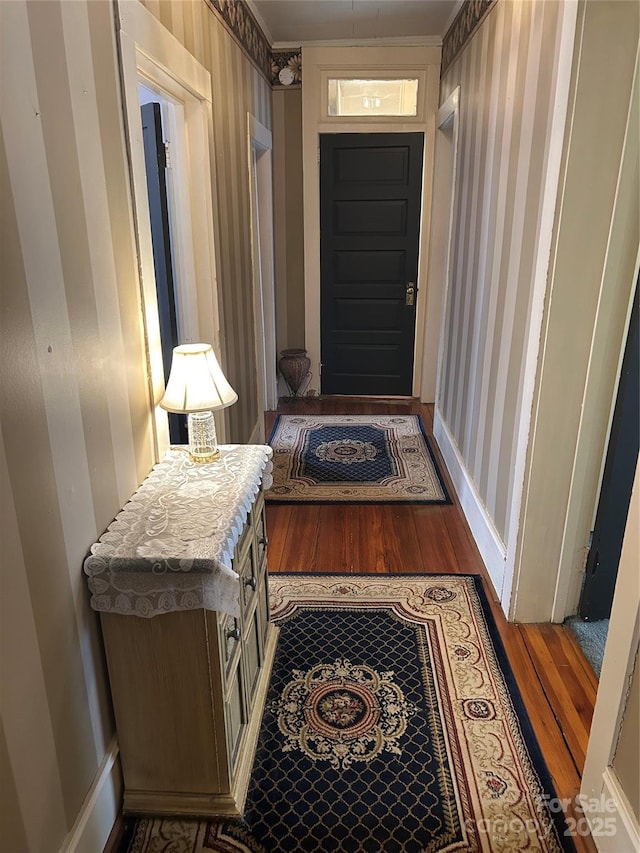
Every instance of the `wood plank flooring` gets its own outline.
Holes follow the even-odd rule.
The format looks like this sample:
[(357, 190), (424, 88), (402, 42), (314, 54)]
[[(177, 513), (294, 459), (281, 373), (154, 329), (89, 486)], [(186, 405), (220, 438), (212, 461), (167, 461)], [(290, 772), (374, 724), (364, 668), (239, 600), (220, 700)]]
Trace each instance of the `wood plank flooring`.
[[(515, 625), (506, 620), (467, 525), (434, 440), (430, 440), (454, 504), (450, 505), (268, 505), (269, 572), (402, 573), (480, 573), (500, 633), (559, 798), (573, 801), (578, 794), (597, 689), (597, 679), (570, 632), (561, 625)], [(432, 435), (433, 407), (406, 400), (382, 400), (331, 397), (281, 400), (277, 412), (266, 412), (265, 423), (269, 435), (277, 414), (420, 414), (428, 435)], [(578, 852), (596, 850), (590, 837), (574, 837)], [(580, 818), (571, 808), (568, 813)]]

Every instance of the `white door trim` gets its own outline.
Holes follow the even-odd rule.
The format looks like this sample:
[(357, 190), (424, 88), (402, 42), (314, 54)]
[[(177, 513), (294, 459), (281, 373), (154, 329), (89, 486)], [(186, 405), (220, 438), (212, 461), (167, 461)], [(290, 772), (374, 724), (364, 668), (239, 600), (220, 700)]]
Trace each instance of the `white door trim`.
[[(179, 214), (171, 235), (176, 257), (177, 294), (179, 303), (180, 332), (184, 337), (211, 343), (219, 354), (219, 319), (211, 175), (213, 135), (210, 74), (138, 0), (120, 0), (117, 4), (125, 131), (129, 155), (135, 238), (138, 249), (141, 280), (141, 294), (147, 351), (151, 403), (154, 413), (154, 430), (157, 459), (162, 458), (169, 444), (167, 413), (157, 405), (165, 390), (146, 181), (138, 91), (139, 82), (158, 91), (167, 101), (175, 106), (170, 131), (175, 134), (174, 167), (178, 174), (172, 183), (173, 199)], [(224, 419), (216, 419), (220, 440), (224, 441)]]
[[(640, 641), (640, 608), (638, 584), (638, 564), (640, 560), (640, 537), (637, 520), (640, 516), (640, 466), (636, 473), (619, 567), (607, 641), (581, 785), (581, 796), (595, 806), (585, 813), (591, 824), (596, 845), (602, 851), (632, 850), (636, 848), (621, 843), (626, 835), (638, 837), (640, 829), (621, 787), (613, 766), (619, 737), (627, 702), (631, 679)], [(597, 831), (600, 820), (613, 816), (616, 821), (616, 833), (611, 837), (604, 834), (600, 838)]]
[[(436, 121), (438, 132), (435, 145), (434, 180), (434, 196), (432, 206), (431, 253), (428, 260), (430, 283), (428, 297), (431, 301), (429, 314), (434, 332), (438, 327), (436, 346), (427, 331), (423, 357), (426, 362), (437, 348), (437, 361), (434, 400), (439, 406), (442, 362), (444, 357), (444, 333), (450, 277), (450, 265), (457, 180), (459, 124), (461, 88), (459, 84), (439, 108)], [(433, 380), (428, 381), (427, 364), (424, 364), (421, 396), (422, 402), (431, 402)], [(442, 157), (448, 161), (450, 176), (448, 185), (440, 190), (438, 175)], [(438, 238), (438, 230), (441, 219), (438, 215), (446, 206), (448, 211), (446, 230), (443, 248)], [(439, 321), (439, 327), (435, 325)]]
[[(314, 382), (320, 382), (320, 192), (319, 135), (323, 133), (424, 132), (423, 191), (421, 203), (421, 218), (414, 359), (413, 393), (417, 396), (420, 391), (427, 304), (427, 265), (429, 242), (435, 125), (439, 87), (440, 47), (303, 47), (303, 63), (305, 71), (305, 96), (302, 103), (303, 146), (304, 252), (305, 286), (305, 346), (311, 362), (311, 371)], [(365, 69), (369, 78), (373, 73), (382, 74), (391, 69), (415, 76), (418, 71), (425, 73), (426, 85), (419, 96), (424, 100), (419, 111), (420, 120), (387, 119), (365, 123), (361, 120), (329, 118), (323, 115), (322, 81), (326, 79), (327, 72), (352, 73)]]
[(248, 152), (252, 233), (252, 252), (255, 314), (254, 319), (257, 365), (258, 410), (260, 424), (263, 424), (262, 411), (276, 409), (278, 400), (277, 385), (276, 312), (275, 299), (273, 197), (272, 133), (248, 112), (247, 116), (248, 136)]

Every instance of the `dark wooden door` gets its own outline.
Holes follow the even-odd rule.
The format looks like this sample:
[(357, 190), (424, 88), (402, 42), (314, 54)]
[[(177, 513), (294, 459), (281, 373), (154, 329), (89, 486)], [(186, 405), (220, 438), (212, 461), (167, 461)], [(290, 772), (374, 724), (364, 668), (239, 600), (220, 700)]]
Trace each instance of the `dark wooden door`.
[[(141, 107), (144, 152), (156, 285), (160, 325), (160, 332), (165, 382), (169, 379), (173, 348), (179, 344), (178, 335), (170, 233), (170, 226), (166, 175), (167, 163), (161, 116), (161, 107), (159, 103), (148, 103)], [(174, 444), (188, 444), (186, 416), (170, 412), (169, 417), (170, 440)]]
[(610, 615), (638, 456), (640, 428), (639, 323), (638, 296), (638, 283), (625, 350), (611, 429), (591, 546), (587, 560), (585, 578), (578, 613), (585, 620), (594, 621), (606, 618)]
[(321, 389), (323, 394), (409, 396), (412, 392), (423, 149), (423, 133), (323, 134), (320, 139), (321, 221)]

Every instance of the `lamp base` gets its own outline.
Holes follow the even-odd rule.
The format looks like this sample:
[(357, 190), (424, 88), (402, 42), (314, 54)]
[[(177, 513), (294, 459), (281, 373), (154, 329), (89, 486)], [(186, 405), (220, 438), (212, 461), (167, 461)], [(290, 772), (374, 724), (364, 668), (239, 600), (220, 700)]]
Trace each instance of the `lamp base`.
[(196, 463), (207, 463), (217, 461), (221, 456), (218, 448), (214, 417), (212, 410), (203, 412), (191, 413), (188, 416), (188, 428), (189, 450), (191, 460)]

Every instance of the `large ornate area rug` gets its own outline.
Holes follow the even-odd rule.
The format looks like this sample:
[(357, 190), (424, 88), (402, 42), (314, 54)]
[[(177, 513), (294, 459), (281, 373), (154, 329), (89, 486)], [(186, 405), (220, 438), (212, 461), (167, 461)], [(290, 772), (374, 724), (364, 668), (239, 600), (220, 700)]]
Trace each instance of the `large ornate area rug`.
[(377, 416), (373, 415), (318, 415), (314, 416), (280, 415), (276, 421), (269, 442), (274, 451), (273, 485), (266, 493), (266, 499), (273, 502), (342, 503), (354, 502), (399, 503), (450, 503), (449, 498), (426, 437), (420, 417), (416, 415)]
[(280, 638), (242, 823), (152, 819), (138, 821), (129, 851), (133, 853), (192, 853), (196, 851), (322, 853), (434, 853), (438, 851), (536, 851), (542, 853), (574, 849), (554, 800), (554, 793), (477, 576), (381, 576), (275, 575), (270, 581), (274, 619), (280, 627)]

